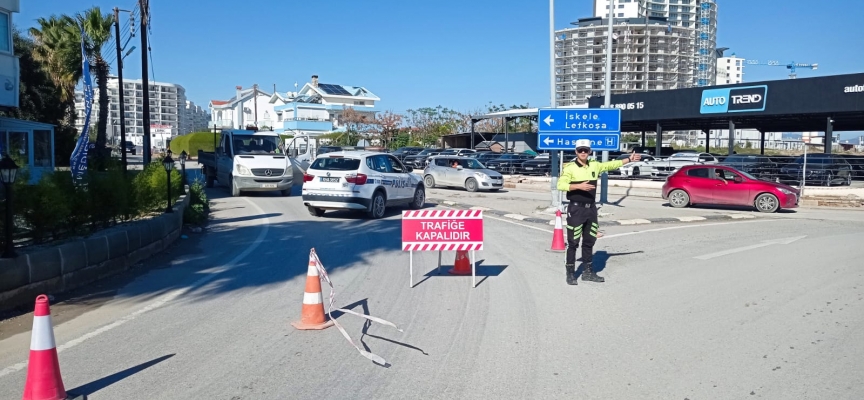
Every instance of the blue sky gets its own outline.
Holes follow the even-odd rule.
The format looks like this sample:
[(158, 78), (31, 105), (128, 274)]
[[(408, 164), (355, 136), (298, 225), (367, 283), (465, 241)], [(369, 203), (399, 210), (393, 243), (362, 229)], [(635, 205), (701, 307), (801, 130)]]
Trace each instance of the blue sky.
[[(295, 80), (301, 86), (317, 73), (321, 82), (364, 86), (382, 98), (381, 108), (401, 112), (407, 109), (439, 105), (462, 111), (474, 111), (489, 103), (549, 105), (548, 1), (454, 0), (421, 1), (395, 0), (356, 1), (340, 0), (249, 0), (242, 2), (223, 0), (150, 0), (152, 12), (152, 79), (184, 85), (189, 99), (206, 108), (209, 99), (229, 99), (237, 85), (248, 87), (257, 82), (263, 90), (292, 91)], [(757, 0), (719, 0), (718, 45), (749, 59), (819, 63), (819, 70), (798, 70), (799, 77), (864, 72), (864, 57), (859, 44), (864, 36), (860, 0)], [(54, 13), (76, 13), (96, 4), (108, 12), (114, 7), (133, 9), (136, 0), (22, 0), (21, 13), (13, 17), (20, 28), (34, 26), (36, 18)], [(570, 22), (592, 15), (593, 0), (556, 0), (556, 29), (570, 26)], [(784, 79), (789, 75), (784, 67), (753, 66), (745, 68), (745, 81)], [(135, 37), (138, 47), (126, 61), (123, 75), (128, 78), (140, 78), (140, 38)]]

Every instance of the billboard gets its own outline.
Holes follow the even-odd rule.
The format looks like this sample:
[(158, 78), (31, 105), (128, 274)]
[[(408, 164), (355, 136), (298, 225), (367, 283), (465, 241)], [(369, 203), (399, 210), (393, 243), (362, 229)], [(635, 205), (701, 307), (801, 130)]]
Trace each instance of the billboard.
[[(621, 122), (656, 121), (732, 116), (736, 117), (836, 113), (864, 113), (864, 73), (820, 77), (792, 79), (743, 84), (619, 94), (611, 96), (611, 107), (621, 109)], [(589, 108), (602, 107), (604, 100), (602, 96), (589, 99)]]

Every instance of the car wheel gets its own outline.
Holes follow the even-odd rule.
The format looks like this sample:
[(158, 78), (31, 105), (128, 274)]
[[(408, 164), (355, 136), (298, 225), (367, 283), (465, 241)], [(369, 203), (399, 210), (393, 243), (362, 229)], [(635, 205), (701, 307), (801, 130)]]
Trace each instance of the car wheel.
[(690, 202), (689, 195), (685, 191), (678, 189), (671, 191), (668, 197), (669, 198), (669, 202), (672, 207), (679, 208), (683, 208), (688, 206)]
[(422, 186), (418, 186), (415, 190), (414, 196), (412, 201), (409, 206), (412, 209), (416, 210), (422, 208), (425, 204), (425, 191)]
[(237, 197), (241, 195), (241, 192), (236, 183), (233, 177), (234, 176), (229, 176), (230, 182), (231, 182), (230, 186), (231, 194), (232, 197)]
[(428, 188), (434, 188), (435, 186), (435, 181), (434, 177), (430, 175), (426, 175), (424, 178), (424, 185)]
[(779, 209), (779, 203), (778, 199), (775, 195), (768, 193), (764, 193), (756, 197), (754, 204), (758, 211), (766, 213), (773, 213)]
[(379, 219), (383, 217), (385, 213), (386, 206), (386, 202), (383, 194), (379, 191), (380, 192), (375, 192), (371, 200), (370, 207), (368, 214), (370, 218), (375, 219)]
[(476, 192), (478, 187), (478, 185), (477, 181), (473, 178), (469, 178), (465, 183), (465, 187), (467, 191), (472, 192)]
[(640, 175), (640, 171), (639, 167), (634, 167), (632, 172), (631, 177), (638, 177)]
[(310, 215), (314, 216), (315, 217), (322, 217), (326, 211), (322, 209), (309, 206), (307, 209)]
[(829, 172), (826, 178), (825, 185), (829, 187), (831, 186), (834, 179), (833, 174)]
[(206, 170), (202, 171), (205, 175), (205, 184), (207, 188), (213, 188), (214, 186), (215, 179), (211, 174), (210, 176)]
[(280, 191), (281, 195), (285, 197), (290, 197), (292, 193), (292, 189), (288, 188), (290, 189), (285, 189)]
[(852, 177), (851, 172), (847, 177), (844, 183), (845, 186), (851, 186), (852, 182)]

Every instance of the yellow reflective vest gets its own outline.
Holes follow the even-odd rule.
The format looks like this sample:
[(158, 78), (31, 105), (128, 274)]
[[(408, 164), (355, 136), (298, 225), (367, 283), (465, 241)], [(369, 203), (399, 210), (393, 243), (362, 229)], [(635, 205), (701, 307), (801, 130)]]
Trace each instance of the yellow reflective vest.
[(587, 165), (581, 166), (575, 161), (565, 164), (557, 183), (557, 190), (567, 192), (567, 197), (569, 201), (593, 202), (596, 197), (596, 189), (589, 191), (576, 190), (572, 191), (568, 188), (570, 184), (586, 182), (590, 182), (596, 186), (597, 180), (601, 173), (618, 169), (623, 165), (623, 160), (614, 160), (606, 162), (601, 162), (594, 160), (588, 160)]

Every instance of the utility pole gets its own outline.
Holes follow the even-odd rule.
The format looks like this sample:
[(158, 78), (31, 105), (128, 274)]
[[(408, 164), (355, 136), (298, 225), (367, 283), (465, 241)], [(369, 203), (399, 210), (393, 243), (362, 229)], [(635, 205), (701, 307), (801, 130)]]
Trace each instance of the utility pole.
[(125, 112), (124, 89), (123, 76), (122, 72), (123, 68), (123, 58), (121, 44), (121, 36), (119, 18), (120, 9), (116, 7), (114, 8), (115, 30), (115, 36), (117, 56), (117, 64), (119, 88), (119, 100), (121, 109), (119, 110), (120, 126), (120, 133), (121, 141), (120, 145), (121, 153), (121, 162), (124, 174), (127, 174), (127, 157), (125, 144), (126, 142), (125, 119)]
[[(614, 15), (614, 0), (609, 0), (609, 14), (607, 20), (608, 29), (607, 32), (607, 38), (605, 72), (605, 79), (604, 108), (610, 108), (611, 100), (612, 72), (611, 74), (612, 64), (613, 21)], [(601, 176), (600, 195), (600, 203), (608, 203), (608, 174), (604, 172)], [(609, 157), (609, 151), (602, 151), (602, 162), (607, 162)]]
[(149, 24), (149, 0), (138, 0), (139, 4), (141, 20), (142, 68), (143, 102), (143, 149), (142, 153), (143, 159), (143, 165), (146, 167), (151, 161), (151, 154), (152, 148), (151, 144), (150, 123), (149, 81), (148, 76), (148, 61), (149, 49), (147, 36)]
[(258, 84), (253, 84), (253, 94), (254, 120), (254, 124), (257, 129), (259, 127), (258, 123), (257, 106), (258, 88)]
[[(549, 20), (550, 60), (550, 108), (557, 108), (556, 96), (555, 71), (555, 51), (554, 44), (555, 38), (554, 21), (554, 0), (549, 0)], [(560, 175), (560, 168), (556, 168), (560, 163), (558, 158), (563, 158), (563, 152), (559, 151), (551, 151), (550, 154), (551, 196), (552, 206), (558, 208), (562, 205), (561, 192), (557, 190), (557, 182)], [(538, 130), (540, 122), (538, 118)]]

